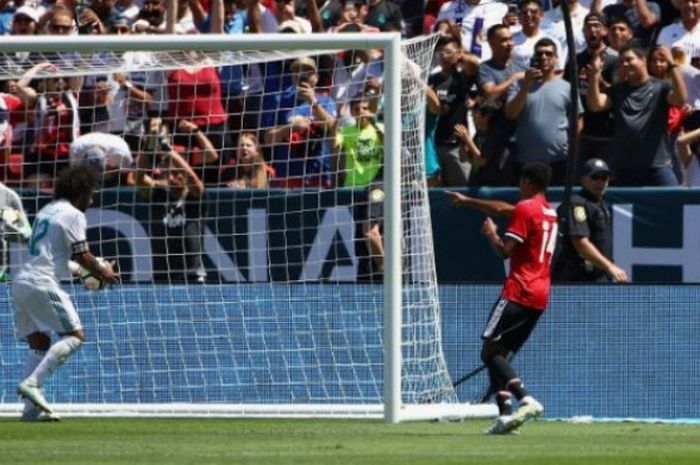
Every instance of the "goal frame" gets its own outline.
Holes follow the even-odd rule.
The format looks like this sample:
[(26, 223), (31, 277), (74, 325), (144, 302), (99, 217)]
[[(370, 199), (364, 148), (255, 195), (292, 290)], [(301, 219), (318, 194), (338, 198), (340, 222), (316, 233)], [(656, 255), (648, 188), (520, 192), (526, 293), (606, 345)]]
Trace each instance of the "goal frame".
[[(13, 41), (0, 41), (0, 53), (22, 52), (76, 52), (91, 53), (108, 51), (123, 52), (135, 50), (146, 51), (170, 51), (174, 49), (186, 51), (229, 52), (250, 50), (271, 51), (277, 50), (314, 52), (331, 49), (358, 49), (381, 48), (384, 53), (385, 72), (384, 85), (385, 113), (383, 121), (385, 126), (384, 149), (384, 213), (385, 246), (384, 301), (383, 315), (384, 331), (383, 412), (375, 406), (359, 406), (355, 412), (340, 413), (331, 406), (328, 415), (351, 417), (383, 416), (385, 423), (397, 423), (401, 421), (449, 416), (492, 416), (491, 409), (472, 405), (466, 411), (458, 405), (431, 404), (411, 406), (403, 405), (401, 393), (402, 343), (402, 297), (401, 242), (402, 234), (401, 203), (401, 38), (399, 33), (351, 34), (324, 34), (278, 34), (232, 35), (212, 34), (189, 36), (184, 40), (182, 35), (92, 36), (88, 40), (83, 36), (47, 36), (13, 37)], [(131, 406), (103, 405), (59, 405), (57, 409), (94, 414), (130, 416), (145, 406), (145, 413), (152, 415), (178, 416), (176, 405), (145, 405)], [(220, 413), (216, 405), (194, 406), (209, 416)], [(324, 405), (312, 405), (309, 409), (314, 416), (323, 416)], [(244, 406), (232, 406), (235, 417), (237, 409), (243, 415), (252, 412)], [(303, 406), (294, 406), (289, 414), (296, 416), (302, 415)], [(266, 413), (257, 406), (262, 416)], [(275, 405), (275, 411), (279, 411), (280, 405)]]

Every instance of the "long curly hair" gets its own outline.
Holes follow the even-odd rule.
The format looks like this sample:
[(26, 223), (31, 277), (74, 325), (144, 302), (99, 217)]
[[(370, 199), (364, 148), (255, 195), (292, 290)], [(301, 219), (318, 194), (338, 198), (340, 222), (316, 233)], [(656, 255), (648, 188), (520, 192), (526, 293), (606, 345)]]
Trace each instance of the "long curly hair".
[(68, 167), (61, 171), (55, 184), (54, 195), (54, 199), (66, 199), (73, 203), (89, 195), (91, 196), (94, 191), (98, 186), (100, 178), (99, 173), (93, 168), (87, 165), (75, 165)]

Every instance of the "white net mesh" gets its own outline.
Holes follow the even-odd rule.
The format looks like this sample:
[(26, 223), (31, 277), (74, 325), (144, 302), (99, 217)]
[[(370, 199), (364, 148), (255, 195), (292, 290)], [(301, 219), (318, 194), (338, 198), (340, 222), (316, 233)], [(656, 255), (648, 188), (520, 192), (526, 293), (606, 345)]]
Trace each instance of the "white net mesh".
[[(48, 201), (55, 175), (74, 156), (105, 168), (104, 186), (87, 215), (92, 252), (118, 262), (123, 284), (93, 293), (77, 281), (65, 284), (75, 299), (89, 341), (46, 388), (48, 401), (76, 405), (166, 406), (185, 404), (184, 411), (216, 410), (216, 404), (271, 405), (273, 412), (300, 405), (381, 405), (383, 390), (383, 307), (382, 206), (383, 112), (400, 110), (382, 107), (383, 63), (381, 50), (305, 52), (239, 52), (13, 53), (3, 56), (0, 72), (12, 97), (23, 101), (9, 111), (12, 136), (4, 145), (5, 184), (23, 189), (22, 196), (30, 217)], [(429, 38), (406, 43), (401, 71), (403, 271), (402, 398), (407, 405), (457, 402), (443, 357), (430, 217), (423, 164), (424, 89), (435, 39)], [(13, 403), (27, 349), (13, 340), (12, 318), (8, 311), (0, 320), (3, 346), (0, 401)], [(13, 271), (27, 258), (25, 243), (12, 245), (9, 262)], [(128, 157), (118, 139), (127, 143), (134, 161), (133, 169), (123, 168)]]

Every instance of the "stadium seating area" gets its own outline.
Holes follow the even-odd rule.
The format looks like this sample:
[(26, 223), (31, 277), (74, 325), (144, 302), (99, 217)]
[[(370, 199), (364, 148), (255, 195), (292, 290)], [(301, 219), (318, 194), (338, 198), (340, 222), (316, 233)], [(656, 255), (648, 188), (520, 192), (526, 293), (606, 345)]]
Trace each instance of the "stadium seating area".
[[(80, 135), (95, 132), (116, 134), (126, 139), (136, 159), (143, 150), (142, 140), (156, 116), (174, 148), (197, 170), (207, 186), (237, 188), (301, 188), (364, 187), (382, 178), (383, 59), (380, 49), (251, 64), (220, 66), (190, 56), (191, 66), (181, 69), (163, 68), (158, 71), (68, 75), (76, 59), (70, 54), (47, 56), (19, 52), (4, 56), (0, 147), (3, 181), (12, 186), (49, 189), (57, 172), (68, 160), (70, 144)], [(559, 2), (524, 1), (517, 3), (469, 0), (415, 2), (395, 0), (313, 1), (293, 0), (190, 0), (116, 1), (93, 0), (86, 5), (65, 1), (47, 4), (37, 0), (6, 2), (0, 17), (0, 31), (9, 37), (40, 34), (66, 35), (137, 34), (224, 34), (399, 31), (407, 38), (435, 32), (440, 36), (428, 86), (426, 126), (426, 172), (429, 186), (515, 186), (520, 166), (531, 161), (551, 162), (554, 169), (568, 158), (566, 104), (532, 91), (527, 110), (514, 113), (511, 107), (527, 69), (533, 69), (534, 42), (547, 37), (557, 44), (555, 80), (559, 82), (569, 57)], [(619, 175), (619, 185), (695, 185), (698, 169), (695, 140), (700, 106), (697, 66), (700, 52), (693, 29), (698, 19), (693, 2), (642, 2), (643, 8), (607, 0), (570, 1), (581, 100), (579, 160), (596, 157), (608, 160)], [(594, 113), (586, 100), (592, 56), (600, 56), (605, 64), (599, 85), (604, 92), (625, 79), (626, 67), (618, 64), (618, 55), (631, 45), (651, 48), (645, 63), (650, 77), (673, 84), (674, 66), (679, 66), (685, 88), (683, 105), (671, 105), (656, 123), (668, 126), (660, 140), (625, 141), (628, 147), (662, 147), (632, 161), (619, 142), (623, 135), (615, 121), (616, 109)], [(136, 51), (128, 59), (131, 65), (149, 59)], [(648, 171), (670, 170), (670, 176), (646, 176)], [(121, 182), (135, 184), (135, 176), (123, 175)], [(687, 135), (680, 147), (675, 147), (679, 135)], [(551, 132), (551, 121), (557, 121), (557, 129)]]

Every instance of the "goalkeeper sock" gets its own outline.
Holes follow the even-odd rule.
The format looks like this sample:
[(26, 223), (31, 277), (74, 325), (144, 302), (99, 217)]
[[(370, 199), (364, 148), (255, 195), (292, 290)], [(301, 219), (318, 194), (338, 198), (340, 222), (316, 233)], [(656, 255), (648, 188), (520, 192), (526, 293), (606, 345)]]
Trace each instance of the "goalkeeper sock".
[(45, 380), (61, 365), (82, 345), (82, 341), (74, 336), (65, 336), (52, 345), (38, 365), (26, 379), (31, 384), (40, 387), (44, 384)]
[(520, 403), (525, 397), (529, 397), (527, 391), (524, 387), (523, 383), (519, 378), (515, 378), (510, 380), (507, 384), (507, 388), (516, 398)]
[[(31, 349), (28, 357), (25, 362), (24, 370), (23, 374), (25, 378), (29, 377), (36, 368), (40, 363), (45, 356), (47, 352), (41, 350)], [(23, 411), (25, 412), (35, 407), (33, 402), (29, 401), (28, 399), (24, 399), (24, 406)]]
[(506, 391), (499, 391), (496, 395), (496, 400), (499, 411), (499, 416), (507, 416), (512, 414), (512, 396), (510, 392)]

